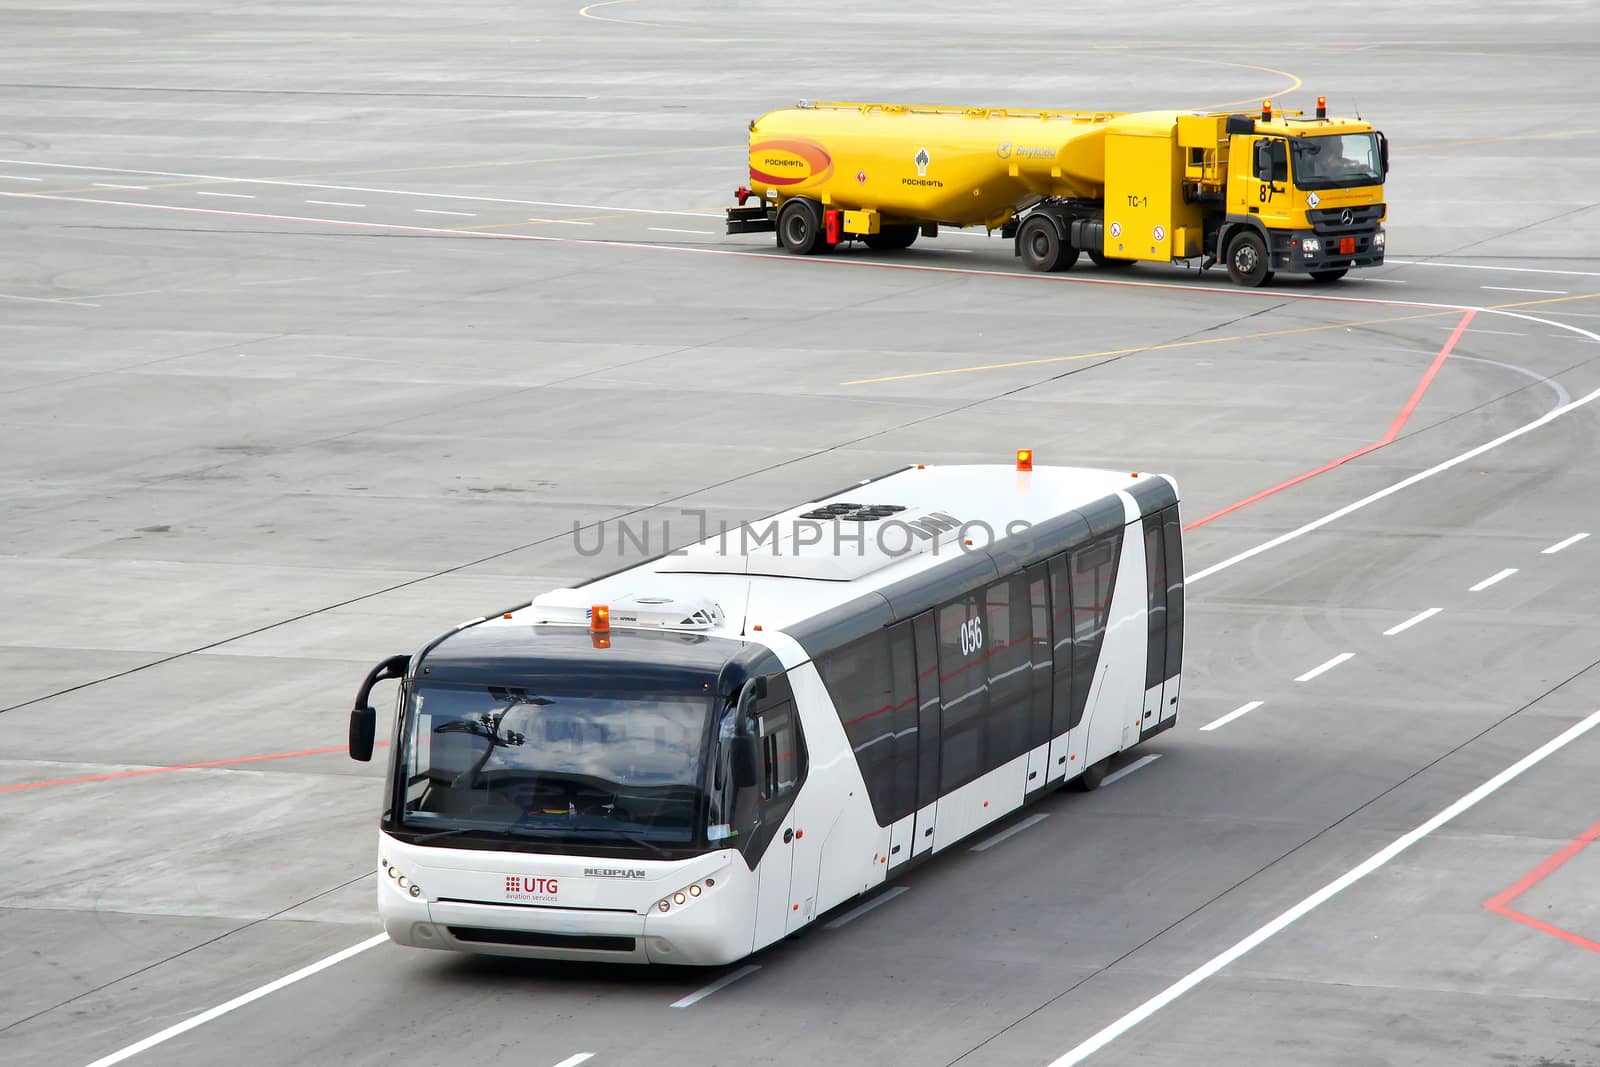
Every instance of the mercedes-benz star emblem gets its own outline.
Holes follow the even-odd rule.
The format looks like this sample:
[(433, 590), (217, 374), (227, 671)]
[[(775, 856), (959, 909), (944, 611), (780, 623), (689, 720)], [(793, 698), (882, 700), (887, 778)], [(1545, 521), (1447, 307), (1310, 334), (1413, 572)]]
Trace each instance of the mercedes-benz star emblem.
[(1346, 226), (1353, 224), (1355, 216), (1351, 209), (1347, 208), (1341, 212), (1340, 219), (1341, 223)]

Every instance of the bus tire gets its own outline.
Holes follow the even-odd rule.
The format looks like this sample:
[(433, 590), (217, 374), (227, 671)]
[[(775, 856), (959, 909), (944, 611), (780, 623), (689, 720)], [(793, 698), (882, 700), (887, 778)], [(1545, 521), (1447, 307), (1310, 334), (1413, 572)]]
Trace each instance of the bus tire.
[(1039, 272), (1063, 271), (1072, 268), (1078, 257), (1078, 250), (1068, 245), (1063, 241), (1054, 221), (1044, 214), (1035, 214), (1026, 219), (1022, 224), (1018, 234), (1018, 245), (1024, 264), (1031, 270)]
[(1348, 268), (1331, 269), (1310, 271), (1310, 276), (1314, 282), (1326, 284), (1340, 280), (1347, 274)]
[(810, 255), (827, 249), (820, 206), (811, 200), (797, 197), (787, 201), (779, 211), (777, 222), (778, 239), (783, 247), (792, 254)]
[(1086, 254), (1097, 269), (1116, 270), (1128, 269), (1134, 266), (1135, 261), (1107, 256), (1100, 252), (1090, 251)]
[(878, 234), (862, 236), (862, 240), (866, 247), (875, 251), (890, 251), (906, 249), (915, 242), (920, 232), (920, 226), (913, 224), (896, 224), (882, 227)]
[(1236, 284), (1248, 287), (1259, 287), (1267, 283), (1272, 277), (1266, 247), (1260, 236), (1252, 230), (1246, 229), (1238, 233), (1230, 240), (1226, 260), (1226, 266), (1229, 277)]
[(1085, 768), (1083, 772), (1072, 781), (1072, 787), (1081, 792), (1089, 792), (1098, 788), (1107, 775), (1111, 759), (1107, 758)]

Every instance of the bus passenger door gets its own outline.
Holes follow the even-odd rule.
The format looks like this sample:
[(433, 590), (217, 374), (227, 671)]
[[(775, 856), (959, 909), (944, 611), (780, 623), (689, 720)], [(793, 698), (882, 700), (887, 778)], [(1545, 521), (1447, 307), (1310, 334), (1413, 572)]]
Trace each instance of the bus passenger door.
[(912, 854), (919, 855), (932, 849), (938, 796), (941, 736), (941, 707), (939, 698), (937, 648), (934, 613), (930, 610), (913, 619), (918, 717), (917, 779)]
[(1165, 565), (1167, 580), (1166, 601), (1167, 613), (1166, 662), (1162, 709), (1159, 718), (1162, 723), (1169, 723), (1177, 717), (1184, 634), (1184, 592), (1185, 578), (1181, 540), (1181, 524), (1177, 505), (1163, 509), (1162, 516), (1164, 529)]
[[(783, 699), (770, 705), (758, 705), (758, 729), (761, 753), (758, 770), (760, 817), (756, 830), (757, 838), (767, 837), (756, 869), (758, 881), (754, 945), (759, 948), (779, 939), (795, 926), (797, 896), (805, 882), (795, 878), (794, 865), (795, 845), (800, 834), (797, 808), (807, 767), (807, 755), (792, 699)], [(814, 899), (816, 876), (814, 868), (805, 895)]]
[(1148, 637), (1144, 703), (1140, 728), (1141, 735), (1159, 725), (1163, 704), (1163, 686), (1166, 676), (1167, 614), (1167, 581), (1165, 563), (1165, 532), (1162, 514), (1156, 513), (1143, 518)]

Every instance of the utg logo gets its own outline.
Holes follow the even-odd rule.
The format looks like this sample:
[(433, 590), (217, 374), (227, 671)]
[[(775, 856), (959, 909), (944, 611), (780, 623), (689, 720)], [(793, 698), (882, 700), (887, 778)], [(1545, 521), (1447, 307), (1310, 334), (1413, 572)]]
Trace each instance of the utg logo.
[(511, 875), (505, 877), (505, 891), (508, 896), (555, 898), (559, 892), (559, 879), (553, 878)]

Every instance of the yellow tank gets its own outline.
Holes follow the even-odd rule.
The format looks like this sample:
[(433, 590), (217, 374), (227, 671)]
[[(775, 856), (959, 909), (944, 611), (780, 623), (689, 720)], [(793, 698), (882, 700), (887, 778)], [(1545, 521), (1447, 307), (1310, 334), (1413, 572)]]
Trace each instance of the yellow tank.
[(911, 219), (957, 226), (999, 226), (1025, 204), (1043, 197), (1102, 199), (1106, 182), (1105, 140), (1107, 133), (1134, 126), (1149, 137), (1152, 126), (1175, 132), (1177, 112), (1137, 113), (1013, 110), (819, 102), (768, 113), (750, 124), (750, 191), (766, 200), (805, 196), (841, 210), (875, 210), (887, 220)]

